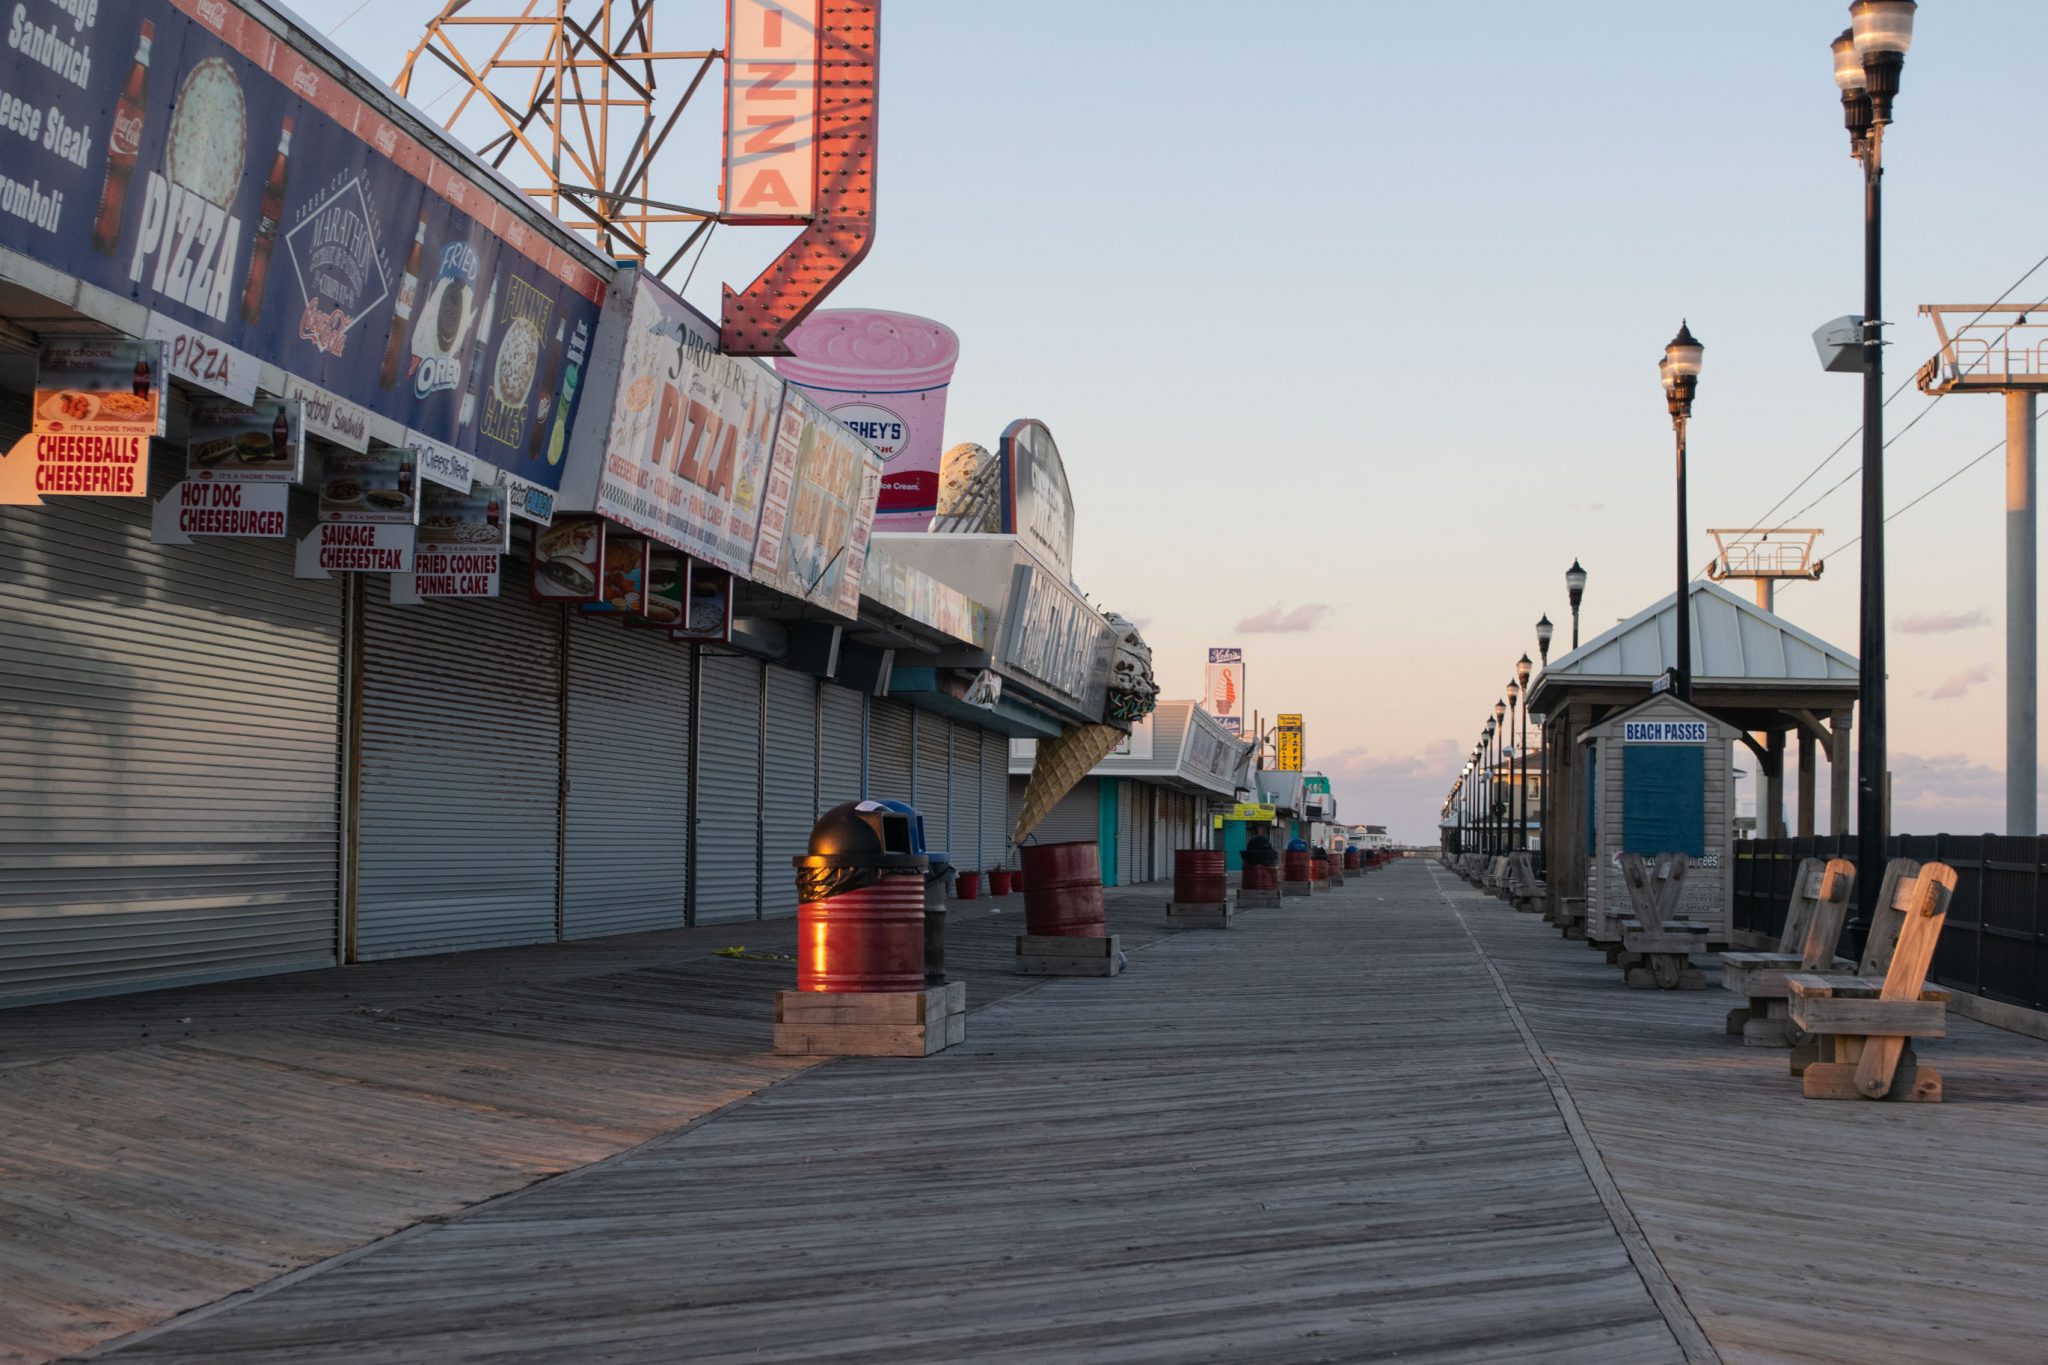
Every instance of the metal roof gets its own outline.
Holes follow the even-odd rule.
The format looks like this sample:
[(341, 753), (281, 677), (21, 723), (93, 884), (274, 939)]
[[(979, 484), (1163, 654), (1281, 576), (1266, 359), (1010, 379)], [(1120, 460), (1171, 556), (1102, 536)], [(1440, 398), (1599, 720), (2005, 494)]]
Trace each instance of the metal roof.
[[(1688, 585), (1693, 645), (1692, 675), (1696, 684), (1705, 681), (1728, 683), (1854, 686), (1860, 673), (1857, 658), (1709, 580), (1695, 580)], [(1531, 689), (1531, 704), (1536, 702), (1547, 680), (1560, 684), (1597, 679), (1648, 681), (1676, 663), (1676, 594), (1669, 595), (1547, 666)]]

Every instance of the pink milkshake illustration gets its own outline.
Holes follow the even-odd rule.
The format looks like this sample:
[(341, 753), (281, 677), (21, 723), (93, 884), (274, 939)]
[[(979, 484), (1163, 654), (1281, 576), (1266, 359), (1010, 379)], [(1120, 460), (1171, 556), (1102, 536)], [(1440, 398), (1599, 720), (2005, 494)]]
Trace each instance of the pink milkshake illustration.
[(905, 313), (857, 308), (813, 312), (787, 339), (794, 354), (776, 359), (777, 372), (850, 428), (883, 457), (885, 463), (874, 530), (921, 531), (927, 529), (938, 502), (943, 422), (947, 390), (958, 356), (958, 336), (941, 322)]

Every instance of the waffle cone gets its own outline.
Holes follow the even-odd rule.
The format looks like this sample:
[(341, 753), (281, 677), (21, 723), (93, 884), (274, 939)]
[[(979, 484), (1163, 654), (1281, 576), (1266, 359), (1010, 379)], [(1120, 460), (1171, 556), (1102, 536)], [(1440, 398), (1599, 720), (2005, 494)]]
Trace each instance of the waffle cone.
[(1097, 763), (1110, 753), (1125, 732), (1109, 724), (1070, 726), (1056, 739), (1039, 741), (1013, 839), (1020, 844)]

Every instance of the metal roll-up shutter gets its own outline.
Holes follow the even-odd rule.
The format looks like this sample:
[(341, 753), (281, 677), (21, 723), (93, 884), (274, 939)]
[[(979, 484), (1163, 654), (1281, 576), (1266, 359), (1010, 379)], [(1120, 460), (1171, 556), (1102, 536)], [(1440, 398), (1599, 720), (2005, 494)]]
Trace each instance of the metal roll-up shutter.
[(862, 769), (866, 699), (863, 694), (826, 682), (821, 687), (822, 716), (819, 737), (820, 788), (818, 794), (819, 812), (846, 801), (857, 800), (863, 796)]
[(1009, 832), (1012, 827), (1009, 815), (1008, 737), (995, 731), (981, 731), (981, 747), (980, 815), (982, 828), (981, 862), (984, 867), (993, 868), (1006, 866)]
[(757, 660), (707, 652), (701, 658), (697, 681), (699, 695), (695, 859), (695, 922), (702, 924), (757, 919), (759, 908), (762, 665)]
[[(381, 579), (368, 584), (363, 644), (363, 683), (356, 946), (360, 960), (550, 941), (557, 937), (563, 608), (534, 603), (516, 590), (498, 598), (393, 606)], [(508, 585), (524, 581), (521, 564), (503, 574)]]
[(951, 847), (956, 865), (967, 870), (980, 870), (994, 865), (982, 860), (982, 829), (980, 815), (980, 730), (964, 723), (954, 722), (952, 727), (949, 799)]
[(971, 846), (955, 849), (950, 829), (949, 784), (951, 722), (946, 719), (922, 711), (914, 713), (915, 741), (911, 800), (923, 817), (926, 841), (928, 850), (942, 850), (954, 855), (956, 867), (966, 868), (963, 860), (972, 852)]
[(1062, 798), (1030, 835), (1032, 843), (1079, 842), (1100, 842), (1100, 778), (1086, 777)]
[(566, 939), (684, 926), (687, 889), (691, 647), (670, 642), (663, 631), (630, 630), (603, 616), (572, 616), (568, 633), (568, 790), (565, 797), (562, 932)]
[(870, 699), (868, 711), (868, 740), (866, 797), (911, 801), (914, 742), (913, 736), (914, 712), (904, 703), (878, 697)]
[(818, 764), (817, 683), (815, 677), (770, 664), (767, 670), (764, 788), (762, 901), (764, 915), (785, 916), (796, 914), (798, 902), (791, 859), (806, 852), (818, 805)]
[[(339, 762), (344, 580), (296, 580), (292, 540), (203, 539), (183, 548), (151, 545), (151, 499), (64, 498), (36, 507), (0, 507), (0, 1006), (332, 965), (339, 940)], [(0, 440), (10, 444), (27, 425), (25, 402), (0, 399)], [(183, 459), (158, 448), (153, 493), (162, 495), (182, 472)], [(310, 504), (293, 496), (292, 536), (311, 529)]]
[(1145, 880), (1142, 870), (1143, 860), (1142, 846), (1144, 826), (1140, 812), (1150, 790), (1142, 784), (1130, 779), (1123, 779), (1120, 786), (1117, 816), (1117, 880), (1119, 886), (1129, 886)]

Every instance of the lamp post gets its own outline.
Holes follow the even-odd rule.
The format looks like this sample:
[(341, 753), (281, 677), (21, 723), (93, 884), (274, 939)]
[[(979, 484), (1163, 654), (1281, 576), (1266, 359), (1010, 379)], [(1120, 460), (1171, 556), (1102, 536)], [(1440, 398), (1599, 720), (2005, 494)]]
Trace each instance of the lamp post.
[(1861, 588), (1857, 733), (1858, 912), (1850, 925), (1852, 945), (1860, 946), (1874, 910), (1885, 851), (1884, 792), (1887, 766), (1886, 661), (1884, 552), (1881, 234), (1882, 141), (1899, 88), (1904, 56), (1911, 43), (1916, 0), (1856, 0), (1850, 6), (1851, 26), (1831, 44), (1835, 83), (1839, 88), (1854, 158), (1861, 164), (1864, 181), (1864, 255)]
[(1518, 848), (1525, 852), (1528, 848), (1527, 838), (1529, 811), (1528, 786), (1529, 769), (1527, 761), (1529, 714), (1526, 698), (1529, 680), (1532, 672), (1532, 663), (1525, 652), (1516, 664), (1516, 678), (1525, 699), (1522, 714), (1519, 763), (1519, 778), (1517, 791), (1519, 810), (1517, 818)]
[(1495, 849), (1496, 855), (1504, 851), (1506, 830), (1504, 802), (1498, 794), (1497, 787), (1499, 771), (1503, 763), (1510, 736), (1505, 720), (1506, 708), (1504, 700), (1497, 700), (1493, 709), (1493, 722), (1497, 735), (1492, 773), (1496, 790), (1493, 797), (1495, 828)]
[(1514, 744), (1510, 753), (1509, 772), (1514, 784), (1507, 801), (1509, 808), (1508, 815), (1513, 821), (1508, 842), (1509, 851), (1519, 851), (1521, 842), (1521, 830), (1519, 810), (1519, 785), (1525, 766), (1525, 756), (1521, 751), (1523, 747), (1517, 738), (1516, 717), (1522, 689), (1517, 680), (1512, 676), (1506, 685), (1505, 693), (1508, 707), (1507, 732)]
[(1579, 645), (1580, 606), (1587, 579), (1587, 571), (1575, 560), (1565, 575), (1572, 618), (1572, 649), (1576, 650)]
[(1704, 351), (1682, 319), (1680, 331), (1667, 346), (1659, 367), (1675, 438), (1676, 462), (1676, 591), (1675, 598), (1676, 670), (1675, 692), (1680, 701), (1691, 704), (1691, 644), (1688, 584), (1690, 577), (1687, 544), (1687, 429)]
[(1535, 628), (1542, 663), (1546, 668), (1550, 645), (1554, 634), (1554, 627), (1545, 613), (1537, 622)]
[(1483, 852), (1490, 856), (1494, 853), (1491, 808), (1492, 757), (1495, 728), (1490, 721), (1482, 732), (1480, 746), (1481, 750), (1478, 812), (1482, 829), (1481, 847)]

